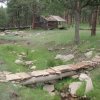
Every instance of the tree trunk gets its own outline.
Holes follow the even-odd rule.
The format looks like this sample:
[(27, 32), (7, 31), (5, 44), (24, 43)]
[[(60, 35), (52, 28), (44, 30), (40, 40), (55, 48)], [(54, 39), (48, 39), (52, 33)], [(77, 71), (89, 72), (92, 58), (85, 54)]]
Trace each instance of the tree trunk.
[(71, 72), (67, 72), (60, 74), (62, 75), (57, 74), (45, 76), (35, 77), (33, 77), (29, 79), (22, 82), (23, 85), (27, 85), (41, 82), (46, 82), (59, 79), (63, 79), (61, 78), (72, 76), (77, 74), (77, 72), (75, 71), (69, 71)]
[(79, 28), (80, 22), (80, 13), (81, 9), (80, 6), (80, 2), (77, 0), (75, 7), (75, 43), (78, 44), (80, 43)]
[(95, 36), (96, 34), (96, 30), (97, 18), (98, 11), (98, 7), (97, 7), (93, 10), (92, 19), (92, 23), (91, 21), (92, 27), (91, 32), (91, 36)]
[(35, 27), (35, 15), (33, 13), (32, 25), (33, 30)]

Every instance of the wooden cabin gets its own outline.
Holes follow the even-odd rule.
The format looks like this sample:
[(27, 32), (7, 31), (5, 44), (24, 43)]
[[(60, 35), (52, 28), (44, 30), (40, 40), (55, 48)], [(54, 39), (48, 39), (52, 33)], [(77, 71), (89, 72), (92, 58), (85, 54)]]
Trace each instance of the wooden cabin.
[(64, 25), (66, 21), (62, 18), (59, 16), (58, 16), (51, 15), (47, 17), (41, 16), (42, 17), (37, 17), (34, 21), (33, 25), (34, 27), (32, 28), (37, 28), (50, 29), (60, 28), (64, 28)]

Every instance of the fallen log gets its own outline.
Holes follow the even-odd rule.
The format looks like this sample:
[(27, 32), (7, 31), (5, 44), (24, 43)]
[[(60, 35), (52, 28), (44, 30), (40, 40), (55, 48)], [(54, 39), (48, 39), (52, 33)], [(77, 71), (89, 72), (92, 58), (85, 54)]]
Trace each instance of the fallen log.
[(46, 75), (46, 72), (44, 75), (41, 73), (43, 75), (38, 76), (37, 74), (37, 77), (33, 75), (33, 77), (27, 80), (25, 80), (21, 83), (24, 85), (27, 85), (41, 82), (45, 82), (53, 80), (61, 79), (65, 77), (69, 77), (80, 73), (84, 71), (89, 70), (89, 71), (94, 68), (95, 68), (95, 65), (96, 67), (99, 63), (89, 61), (87, 62), (88, 61), (82, 62), (76, 64), (68, 65), (59, 66), (52, 68), (54, 72), (55, 70), (55, 72), (54, 74), (51, 70), (50, 73)]
[(86, 61), (80, 62), (76, 64), (63, 65), (54, 67), (47, 69), (43, 70), (39, 70), (26, 73), (24, 72), (17, 73), (13, 74), (8, 72), (0, 72), (1, 73), (0, 76), (0, 82), (11, 82), (20, 83), (24, 85), (34, 84), (37, 83), (41, 82), (45, 82), (53, 80), (61, 79), (65, 77), (74, 76), (72, 75), (78, 74), (86, 70), (89, 70), (94, 68), (98, 66), (99, 64), (100, 66), (100, 56), (98, 56), (94, 58), (90, 61)]
[(70, 71), (72, 72), (68, 72), (59, 74), (50, 75), (46, 76), (34, 77), (31, 78), (27, 80), (22, 82), (23, 85), (27, 85), (41, 82), (45, 82), (54, 80), (61, 79), (65, 77), (71, 76), (76, 74), (78, 73), (74, 71)]

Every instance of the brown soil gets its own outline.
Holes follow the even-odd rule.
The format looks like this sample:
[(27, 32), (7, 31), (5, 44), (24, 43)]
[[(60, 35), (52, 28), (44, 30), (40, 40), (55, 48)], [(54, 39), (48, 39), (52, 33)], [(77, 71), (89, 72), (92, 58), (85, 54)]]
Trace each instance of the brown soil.
[(0, 44), (13, 44), (17, 42), (14, 40), (5, 40), (1, 39), (0, 42)]

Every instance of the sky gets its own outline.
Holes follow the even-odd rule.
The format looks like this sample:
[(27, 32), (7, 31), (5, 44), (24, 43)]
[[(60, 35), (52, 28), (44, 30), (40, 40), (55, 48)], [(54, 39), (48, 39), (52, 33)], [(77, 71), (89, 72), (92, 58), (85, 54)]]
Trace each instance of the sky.
[(2, 3), (0, 3), (0, 7), (3, 6), (4, 8), (7, 7), (6, 4)]

